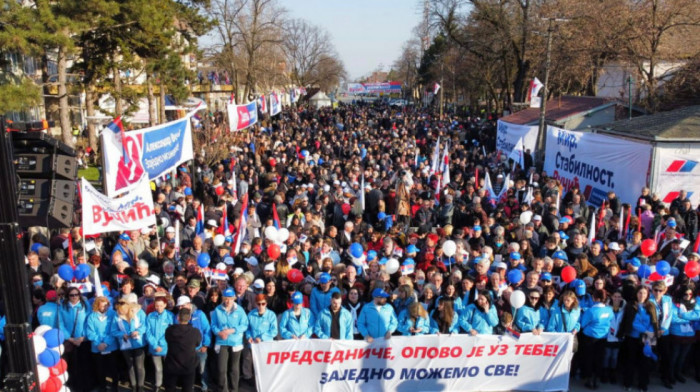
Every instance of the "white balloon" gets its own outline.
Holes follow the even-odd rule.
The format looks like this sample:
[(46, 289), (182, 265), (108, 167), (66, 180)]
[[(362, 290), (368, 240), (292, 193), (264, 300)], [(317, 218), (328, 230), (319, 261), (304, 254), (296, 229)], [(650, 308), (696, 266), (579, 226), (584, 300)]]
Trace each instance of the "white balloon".
[(524, 211), (524, 212), (520, 214), (520, 218), (519, 219), (521, 224), (526, 225), (531, 221), (533, 214), (533, 212), (531, 211)]
[(70, 390), (64, 385), (56, 392), (70, 392)]
[(510, 296), (510, 303), (513, 308), (518, 309), (522, 307), (525, 303), (526, 300), (525, 295), (521, 290), (517, 290), (517, 291), (512, 292)]
[(282, 228), (277, 231), (277, 241), (282, 242), (286, 241), (289, 237), (289, 233), (288, 229), (284, 228)]
[(214, 246), (219, 247), (223, 245), (225, 241), (225, 237), (221, 234), (217, 234), (214, 238), (213, 240)]
[(273, 241), (277, 241), (277, 229), (273, 226), (269, 226), (264, 230), (264, 234), (266, 238), (267, 239)]
[(41, 384), (47, 381), (50, 376), (50, 369), (45, 366), (38, 364), (37, 366), (37, 370), (39, 381), (40, 385)]
[(457, 248), (456, 244), (453, 240), (448, 240), (443, 243), (442, 249), (445, 256), (450, 257), (454, 256), (456, 252)]
[(44, 333), (52, 329), (50, 326), (46, 325), (40, 325), (34, 330), (34, 334), (36, 335), (43, 336)]
[(399, 269), (400, 268), (400, 264), (398, 260), (394, 258), (390, 258), (385, 265), (386, 272), (390, 274), (390, 275), (396, 273)]
[(41, 353), (47, 348), (45, 339), (41, 336), (34, 336), (33, 338), (33, 342), (35, 353), (37, 356)]
[(62, 344), (59, 345), (59, 346), (52, 348), (55, 351), (61, 356), (65, 353), (64, 345)]

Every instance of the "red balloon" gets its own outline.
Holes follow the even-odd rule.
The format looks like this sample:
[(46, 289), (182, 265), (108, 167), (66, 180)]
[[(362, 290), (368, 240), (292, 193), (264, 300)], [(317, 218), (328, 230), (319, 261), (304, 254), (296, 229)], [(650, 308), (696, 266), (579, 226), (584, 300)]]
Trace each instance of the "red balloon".
[(41, 385), (41, 392), (56, 392), (60, 390), (63, 385), (63, 384), (62, 380), (58, 377), (54, 376), (51, 376), (47, 381), (42, 384)]
[(291, 283), (296, 284), (301, 282), (304, 278), (303, 274), (300, 270), (296, 269), (290, 269), (287, 274), (287, 278)]
[(570, 266), (567, 266), (562, 269), (561, 276), (562, 280), (566, 283), (570, 283), (576, 279), (577, 273), (574, 267)]
[(273, 260), (277, 260), (280, 256), (280, 249), (278, 245), (276, 244), (272, 244), (268, 247), (267, 252), (268, 256)]
[(662, 276), (657, 273), (659, 272), (653, 272), (649, 277), (648, 279), (651, 281), (656, 281), (663, 280), (663, 278)]
[(657, 250), (657, 246), (655, 241), (651, 239), (647, 239), (643, 241), (642, 242), (641, 247), (641, 251), (644, 256), (648, 257), (654, 254)]
[(277, 163), (275, 159), (276, 158), (270, 158), (269, 161), (270, 166), (275, 167)]
[(223, 186), (220, 186), (215, 188), (215, 193), (219, 196), (220, 196), (224, 193), (224, 189)]
[(65, 360), (61, 359), (58, 364), (50, 368), (49, 367), (50, 375), (53, 376), (58, 376), (64, 373), (67, 369), (67, 364)]
[(690, 278), (694, 278), (700, 275), (700, 265), (697, 261), (693, 260), (686, 262), (686, 264), (684, 270), (685, 274)]

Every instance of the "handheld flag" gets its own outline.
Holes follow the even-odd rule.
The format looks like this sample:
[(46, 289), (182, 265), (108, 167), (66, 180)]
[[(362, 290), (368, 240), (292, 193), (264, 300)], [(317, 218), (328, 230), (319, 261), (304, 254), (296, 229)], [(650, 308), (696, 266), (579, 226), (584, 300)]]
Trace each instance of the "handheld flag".
[(541, 99), (542, 98), (538, 97), (539, 92), (544, 86), (539, 80), (538, 78), (533, 78), (535, 79), (531, 81), (530, 86), (528, 93), (528, 99), (530, 102), (530, 107), (535, 108), (539, 108), (541, 105)]
[(245, 235), (245, 231), (247, 227), (248, 207), (248, 192), (243, 196), (242, 203), (242, 209), (238, 227), (237, 230), (234, 241), (234, 255), (239, 253), (243, 239)]
[(588, 242), (589, 246), (592, 244), (595, 238), (596, 232), (596, 219), (595, 214), (591, 214), (591, 222), (588, 235)]
[(512, 159), (515, 163), (519, 164), (521, 168), (524, 168), (524, 155), (523, 138), (520, 138), (508, 157), (508, 159)]

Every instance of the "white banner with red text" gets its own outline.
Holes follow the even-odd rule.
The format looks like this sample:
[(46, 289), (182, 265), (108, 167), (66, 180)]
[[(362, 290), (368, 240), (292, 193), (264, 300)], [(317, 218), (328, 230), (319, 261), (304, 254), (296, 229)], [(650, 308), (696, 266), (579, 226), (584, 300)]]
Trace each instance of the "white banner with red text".
[(132, 190), (118, 198), (110, 198), (100, 193), (86, 180), (82, 178), (81, 187), (83, 235), (90, 235), (117, 231), (138, 230), (157, 224), (154, 212), (153, 200), (147, 175), (143, 175), (136, 185)]
[(621, 201), (635, 205), (638, 196), (645, 185), (651, 156), (651, 145), (599, 134), (571, 131), (548, 126), (544, 168), (547, 174), (559, 180), (563, 187), (563, 195), (576, 185), (591, 205), (598, 206), (606, 199), (608, 191), (614, 191)]
[(388, 340), (378, 339), (373, 342), (316, 339), (288, 340), (253, 344), (252, 348), (258, 391), (435, 391), (439, 390), (460, 391), (499, 391), (510, 390), (533, 391), (553, 391), (568, 390), (573, 338), (571, 334), (545, 333), (538, 336), (523, 333), (518, 340), (510, 336), (486, 335), (426, 335), (418, 337), (394, 337)]

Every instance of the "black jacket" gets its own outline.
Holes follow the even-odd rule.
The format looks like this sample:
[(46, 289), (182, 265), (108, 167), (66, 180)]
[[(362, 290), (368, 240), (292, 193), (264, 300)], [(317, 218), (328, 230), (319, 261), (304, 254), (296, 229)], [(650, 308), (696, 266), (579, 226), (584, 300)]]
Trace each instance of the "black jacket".
[(165, 359), (164, 370), (164, 374), (189, 374), (195, 372), (199, 364), (196, 349), (200, 343), (202, 338), (200, 331), (196, 328), (190, 325), (174, 324), (167, 328), (165, 334), (165, 338), (168, 345), (168, 352)]

